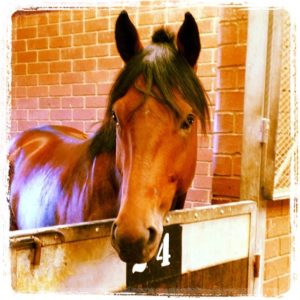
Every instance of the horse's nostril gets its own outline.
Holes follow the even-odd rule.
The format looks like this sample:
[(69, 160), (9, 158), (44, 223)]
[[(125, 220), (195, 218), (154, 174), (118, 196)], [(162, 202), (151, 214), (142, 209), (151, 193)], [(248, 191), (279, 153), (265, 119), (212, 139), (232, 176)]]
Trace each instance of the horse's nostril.
[(156, 239), (157, 233), (156, 229), (154, 227), (150, 227), (148, 228), (149, 234), (148, 244), (150, 244), (154, 243)]

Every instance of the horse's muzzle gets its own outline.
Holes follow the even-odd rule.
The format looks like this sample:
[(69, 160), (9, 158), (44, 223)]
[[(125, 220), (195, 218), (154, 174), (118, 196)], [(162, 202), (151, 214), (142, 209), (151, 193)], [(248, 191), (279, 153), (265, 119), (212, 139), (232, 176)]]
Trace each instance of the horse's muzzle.
[(145, 228), (141, 227), (136, 230), (128, 230), (127, 226), (118, 225), (117, 222), (114, 222), (111, 235), (112, 245), (117, 252), (121, 260), (128, 263), (143, 263), (149, 261), (156, 253), (161, 236), (157, 229), (153, 227)]

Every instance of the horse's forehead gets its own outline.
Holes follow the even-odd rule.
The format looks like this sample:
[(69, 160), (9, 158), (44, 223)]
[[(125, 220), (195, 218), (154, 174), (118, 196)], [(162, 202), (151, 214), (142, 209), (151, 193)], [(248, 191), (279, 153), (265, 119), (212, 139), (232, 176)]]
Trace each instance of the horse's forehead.
[[(134, 112), (142, 110), (146, 112), (152, 110), (159, 112), (163, 114), (169, 114), (173, 115), (174, 112), (167, 104), (157, 98), (162, 98), (162, 96), (158, 90), (155, 85), (151, 87), (151, 91), (147, 95), (147, 87), (144, 79), (141, 75), (135, 82), (134, 85), (130, 88), (125, 95), (116, 101), (113, 106), (113, 110), (118, 114), (123, 115), (130, 114)], [(174, 88), (172, 92), (173, 95), (172, 99), (182, 114), (183, 118), (188, 114), (192, 112), (192, 107), (187, 103), (178, 89)]]

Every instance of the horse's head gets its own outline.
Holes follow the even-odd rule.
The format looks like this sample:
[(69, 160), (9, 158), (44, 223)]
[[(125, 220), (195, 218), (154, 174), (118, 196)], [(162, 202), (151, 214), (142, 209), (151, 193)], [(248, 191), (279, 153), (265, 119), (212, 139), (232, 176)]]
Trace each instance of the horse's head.
[(151, 44), (144, 49), (141, 43), (136, 29), (129, 19), (126, 12), (122, 12), (116, 22), (115, 36), (118, 50), (125, 63), (125, 67), (120, 73), (112, 90), (108, 112), (116, 127), (116, 167), (120, 177), (120, 209), (112, 229), (112, 243), (122, 259), (127, 262), (145, 262), (150, 260), (156, 253), (163, 232), (163, 220), (168, 210), (183, 207), (186, 193), (192, 181), (195, 170), (197, 150), (197, 116), (203, 128), (208, 115), (208, 108), (205, 94), (196, 76), (194, 71), (201, 47), (197, 25), (191, 14), (187, 13), (177, 36), (177, 47), (175, 46), (173, 35), (162, 29), (158, 31), (153, 35)]

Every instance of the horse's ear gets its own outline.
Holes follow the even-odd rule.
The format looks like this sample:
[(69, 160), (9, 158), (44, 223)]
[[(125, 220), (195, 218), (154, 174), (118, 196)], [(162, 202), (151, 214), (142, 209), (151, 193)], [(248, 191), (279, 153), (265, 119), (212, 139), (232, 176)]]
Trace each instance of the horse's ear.
[(196, 63), (199, 56), (201, 50), (201, 46), (198, 28), (197, 24), (194, 18), (191, 13), (187, 12), (183, 23), (180, 28), (177, 35), (177, 47), (179, 52), (186, 58), (190, 65), (194, 68), (196, 67)]
[(124, 9), (118, 17), (116, 23), (115, 31), (115, 35), (116, 45), (120, 55), (126, 64), (134, 55), (140, 52), (143, 48), (141, 43), (136, 29), (132, 22), (131, 22), (127, 13)]

